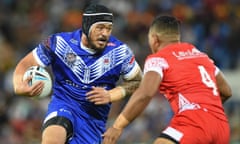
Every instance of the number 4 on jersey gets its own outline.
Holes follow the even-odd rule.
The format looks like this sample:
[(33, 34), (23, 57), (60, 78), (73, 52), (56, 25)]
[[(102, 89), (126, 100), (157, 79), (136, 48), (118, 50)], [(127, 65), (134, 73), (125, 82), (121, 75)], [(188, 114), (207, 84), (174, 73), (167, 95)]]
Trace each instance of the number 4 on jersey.
[(202, 80), (203, 83), (208, 87), (213, 89), (213, 93), (216, 97), (218, 94), (216, 84), (214, 82), (211, 78), (207, 71), (206, 70), (203, 66), (198, 66), (198, 68), (200, 72)]

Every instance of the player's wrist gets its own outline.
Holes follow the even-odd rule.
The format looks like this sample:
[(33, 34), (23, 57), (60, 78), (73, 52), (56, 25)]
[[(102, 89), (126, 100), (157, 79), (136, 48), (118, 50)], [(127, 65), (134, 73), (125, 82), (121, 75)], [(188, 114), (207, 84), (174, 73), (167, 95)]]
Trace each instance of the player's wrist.
[(124, 88), (120, 86), (117, 87), (109, 91), (110, 97), (110, 101), (112, 102), (117, 101), (125, 97), (126, 96), (126, 92)]
[(125, 116), (122, 114), (120, 114), (115, 121), (112, 127), (116, 129), (121, 130), (123, 129), (130, 123), (129, 120), (127, 120)]

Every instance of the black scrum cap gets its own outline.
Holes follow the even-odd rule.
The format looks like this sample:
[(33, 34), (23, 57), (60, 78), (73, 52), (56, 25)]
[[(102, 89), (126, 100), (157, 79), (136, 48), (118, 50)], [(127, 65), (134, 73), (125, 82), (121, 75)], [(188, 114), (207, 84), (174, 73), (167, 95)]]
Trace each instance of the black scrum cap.
[(113, 15), (108, 8), (102, 5), (96, 4), (92, 4), (86, 8), (83, 14), (82, 29), (83, 33), (88, 37), (89, 33), (89, 31), (92, 25), (97, 22), (108, 22), (112, 23), (113, 21)]

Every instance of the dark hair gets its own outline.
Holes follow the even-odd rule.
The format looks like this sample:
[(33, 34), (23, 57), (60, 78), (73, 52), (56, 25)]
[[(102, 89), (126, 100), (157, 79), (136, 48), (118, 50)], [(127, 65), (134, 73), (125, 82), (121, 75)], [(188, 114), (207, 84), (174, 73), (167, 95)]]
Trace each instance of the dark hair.
[(151, 25), (151, 27), (158, 27), (156, 28), (160, 31), (171, 32), (178, 32), (179, 30), (179, 29), (181, 22), (179, 20), (172, 16), (166, 15), (160, 15), (156, 17), (153, 21)]

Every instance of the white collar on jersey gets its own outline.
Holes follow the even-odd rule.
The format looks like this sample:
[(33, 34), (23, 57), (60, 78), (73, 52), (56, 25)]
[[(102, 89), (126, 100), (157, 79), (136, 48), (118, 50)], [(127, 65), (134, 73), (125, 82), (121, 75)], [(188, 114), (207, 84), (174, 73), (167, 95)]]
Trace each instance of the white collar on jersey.
[(97, 52), (93, 49), (89, 48), (85, 46), (84, 46), (82, 42), (80, 42), (81, 46), (81, 48), (85, 50), (86, 51), (91, 54), (95, 54)]

